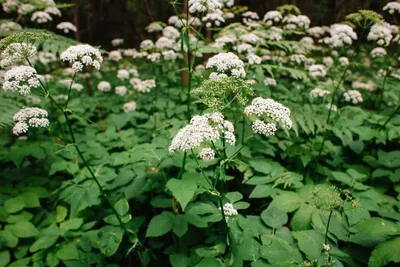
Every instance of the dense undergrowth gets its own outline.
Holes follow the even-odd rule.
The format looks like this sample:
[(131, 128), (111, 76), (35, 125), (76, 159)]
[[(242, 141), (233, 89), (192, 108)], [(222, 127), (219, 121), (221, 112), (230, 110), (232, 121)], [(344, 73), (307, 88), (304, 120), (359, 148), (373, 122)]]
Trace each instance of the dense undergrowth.
[(295, 6), (282, 6), (260, 18), (258, 14), (224, 0), (189, 1), (186, 11), (181, 1), (171, 1), (171, 9), (177, 14), (165, 22), (154, 22), (146, 29), (155, 35), (153, 40), (144, 40), (138, 49), (127, 49), (120, 38), (113, 40), (114, 51), (106, 52), (55, 33), (59, 31), (68, 36), (77, 29), (70, 22), (57, 24), (66, 5), (56, 5), (51, 1), (2, 0), (4, 11), (15, 15), (15, 21), (0, 21), (2, 79), (0, 125), (2, 129), (0, 155), (0, 266), (211, 266), (383, 266), (400, 262), (400, 114), (399, 26), (400, 2), (390, 2), (381, 14), (366, 10), (348, 15), (346, 21), (327, 27), (314, 26)]

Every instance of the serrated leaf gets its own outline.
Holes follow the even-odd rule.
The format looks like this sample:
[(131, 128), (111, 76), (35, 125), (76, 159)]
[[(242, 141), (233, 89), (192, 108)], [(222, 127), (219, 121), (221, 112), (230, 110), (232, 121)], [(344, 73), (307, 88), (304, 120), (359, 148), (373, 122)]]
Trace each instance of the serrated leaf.
[(277, 207), (273, 206), (269, 206), (268, 208), (261, 213), (261, 219), (269, 226), (276, 229), (279, 228), (288, 222), (288, 215), (283, 211)]
[(369, 267), (379, 267), (384, 266), (390, 262), (400, 263), (400, 236), (380, 244), (373, 251), (369, 260)]
[(101, 236), (99, 242), (99, 246), (100, 250), (105, 256), (109, 257), (115, 254), (122, 240), (124, 233), (123, 229), (121, 227), (109, 226), (105, 226), (100, 230), (101, 232)]

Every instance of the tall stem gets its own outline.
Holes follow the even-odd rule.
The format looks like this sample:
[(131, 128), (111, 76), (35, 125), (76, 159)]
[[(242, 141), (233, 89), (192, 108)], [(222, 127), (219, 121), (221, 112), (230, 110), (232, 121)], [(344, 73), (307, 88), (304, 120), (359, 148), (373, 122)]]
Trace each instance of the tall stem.
[(386, 126), (389, 122), (396, 114), (400, 109), (400, 105), (398, 105), (398, 106), (395, 110), (389, 117), (386, 121), (381, 128), (382, 129), (386, 127)]
[(386, 83), (389, 71), (389, 65), (390, 67), (389, 61), (387, 56), (386, 61), (385, 75), (384, 77), (382, 87), (379, 94), (377, 105), (377, 109), (379, 112), (379, 108), (380, 109), (383, 97), (383, 95)]
[(328, 244), (328, 233), (331, 219), (333, 212), (333, 210), (331, 210), (329, 215), (326, 228), (325, 237), (325, 243), (323, 244)]

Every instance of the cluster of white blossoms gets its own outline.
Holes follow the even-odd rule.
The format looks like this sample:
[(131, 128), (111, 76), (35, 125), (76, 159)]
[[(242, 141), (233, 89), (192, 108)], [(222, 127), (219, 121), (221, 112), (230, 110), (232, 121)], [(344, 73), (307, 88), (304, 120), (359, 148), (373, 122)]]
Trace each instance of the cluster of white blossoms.
[(257, 97), (252, 101), (251, 105), (247, 106), (244, 111), (245, 115), (250, 116), (256, 115), (259, 119), (252, 123), (252, 130), (256, 133), (260, 133), (269, 136), (274, 135), (277, 129), (276, 123), (280, 123), (283, 128), (289, 130), (292, 126), (292, 122), (290, 116), (290, 109), (277, 102), (270, 98), (266, 99), (261, 97)]
[(215, 157), (215, 151), (212, 149), (208, 147), (205, 147), (207, 148), (203, 148), (200, 152), (199, 155), (200, 159), (204, 161), (204, 162), (208, 162), (214, 159)]
[(49, 14), (49, 13), (42, 11), (37, 11), (33, 13), (31, 17), (31, 21), (36, 22), (40, 24), (45, 24), (43, 23), (51, 22), (52, 20), (52, 18)]
[(301, 64), (307, 62), (307, 57), (305, 55), (301, 54), (294, 54), (290, 56), (290, 61), (293, 62), (298, 63), (296, 64)]
[(387, 55), (387, 52), (385, 48), (379, 47), (377, 47), (373, 49), (370, 53), (371, 57), (374, 58), (383, 57)]
[(171, 26), (167, 26), (163, 29), (162, 30), (163, 36), (170, 39), (175, 40), (180, 37), (180, 32), (175, 28)]
[(216, 39), (214, 44), (213, 45), (214, 47), (223, 48), (227, 44), (234, 44), (237, 40), (236, 36), (232, 34), (226, 34), (221, 36)]
[(130, 77), (130, 72), (128, 70), (124, 69), (121, 69), (117, 71), (117, 78), (121, 80), (128, 80)]
[(8, 67), (17, 63), (19, 63), (36, 55), (37, 51), (36, 47), (34, 45), (26, 43), (11, 43), (11, 44), (7, 46), (1, 54), (1, 58), (0, 65), (3, 68)]
[(23, 15), (28, 13), (34, 10), (35, 10), (35, 6), (34, 6), (31, 4), (21, 4), (18, 8), (17, 12), (20, 14), (24, 14)]
[(367, 39), (371, 41), (375, 41), (379, 46), (388, 46), (393, 38), (391, 25), (387, 23), (377, 23), (372, 26), (368, 35)]
[(384, 6), (383, 9), (384, 11), (388, 11), (390, 14), (399, 13), (400, 15), (400, 2), (390, 2)]
[(72, 64), (72, 69), (76, 72), (82, 71), (85, 66), (92, 66), (98, 70), (99, 70), (103, 59), (99, 50), (89, 45), (77, 45), (75, 46), (71, 46), (65, 51), (61, 53), (60, 58), (62, 61), (66, 61)]
[(276, 23), (279, 23), (283, 18), (282, 14), (278, 11), (274, 10), (272, 11), (268, 11), (265, 15), (263, 19), (264, 23), (265, 21), (267, 25), (270, 26)]
[(122, 45), (124, 43), (124, 39), (120, 38), (116, 38), (111, 41), (112, 46), (116, 47)]
[(320, 38), (329, 32), (329, 27), (325, 26), (316, 26), (308, 29), (307, 31), (311, 36), (316, 38)]
[(77, 29), (75, 25), (69, 22), (62, 22), (60, 23), (55, 27), (60, 30), (61, 30), (66, 34), (68, 34), (70, 31), (75, 32), (77, 31)]
[(355, 89), (362, 89), (368, 91), (375, 91), (376, 87), (375, 89), (375, 83), (371, 81), (370, 81), (366, 83), (355, 81), (352, 83), (352, 87)]
[(112, 50), (114, 51), (110, 51), (108, 55), (108, 59), (111, 61), (119, 62), (120, 61), (123, 59), (121, 52), (118, 50)]
[(115, 89), (116, 94), (117, 94), (121, 96), (125, 96), (128, 91), (127, 87), (125, 86), (117, 86)]
[(315, 78), (318, 77), (325, 77), (327, 74), (326, 67), (324, 65), (320, 64), (315, 64), (310, 66), (309, 65), (308, 71), (310, 76)]
[(258, 24), (254, 22), (259, 20), (261, 20), (260, 19), (259, 15), (255, 12), (251, 11), (247, 11), (242, 14), (243, 19), (243, 23), (248, 26), (251, 27), (257, 26)]
[(226, 203), (225, 205), (224, 203), (223, 209), (224, 215), (230, 217), (230, 216), (234, 216), (238, 215), (238, 211), (235, 209), (231, 203)]
[(362, 96), (360, 92), (356, 90), (350, 90), (346, 92), (343, 95), (346, 102), (353, 102), (351, 103), (355, 104), (363, 102), (363, 100)]
[(349, 61), (347, 57), (341, 57), (340, 56), (339, 61), (342, 66), (346, 66), (349, 65), (350, 62)]
[(283, 39), (283, 30), (277, 27), (271, 27), (266, 33), (266, 39), (270, 40), (271, 41), (279, 41)]
[(25, 96), (30, 93), (32, 88), (36, 88), (40, 86), (39, 77), (35, 69), (29, 66), (19, 66), (11, 69), (7, 71), (4, 78), (3, 89), (6, 91), (18, 92), (21, 95)]
[(267, 78), (265, 79), (264, 79), (263, 83), (265, 84), (263, 85), (270, 86), (276, 86), (277, 84), (276, 80), (272, 78)]
[(329, 57), (324, 57), (323, 60), (323, 64), (328, 67), (332, 66), (334, 63), (334, 61), (332, 57), (328, 56)]
[(199, 13), (206, 12), (214, 12), (217, 10), (221, 9), (223, 6), (221, 1), (219, 0), (189, 0), (188, 4), (189, 6), (189, 12), (192, 13), (201, 12)]
[(251, 65), (257, 65), (261, 64), (262, 60), (261, 57), (258, 56), (254, 54), (249, 54), (247, 57), (248, 63)]
[(61, 11), (54, 5), (55, 6), (50, 6), (45, 9), (44, 12), (45, 12), (54, 16), (58, 16), (61, 17), (62, 15)]
[(248, 34), (241, 35), (240, 38), (241, 41), (255, 44), (256, 43), (258, 42), (260, 38), (256, 35), (253, 33), (246, 33)]
[(331, 92), (327, 90), (325, 90), (318, 88), (314, 88), (314, 89), (310, 91), (310, 96), (314, 98), (321, 97), (325, 97), (323, 96), (327, 95), (331, 94)]
[(14, 115), (13, 119), (16, 123), (14, 127), (13, 128), (13, 132), (15, 135), (19, 135), (27, 132), (30, 126), (31, 127), (35, 128), (40, 127), (48, 127), (49, 125), (49, 121), (47, 118), (48, 114), (47, 111), (39, 108), (26, 108), (22, 109)]
[(303, 15), (287, 15), (289, 16), (285, 16), (282, 21), (285, 25), (284, 24), (284, 29), (291, 30), (295, 30), (299, 28), (302, 29), (308, 29), (310, 25), (311, 21), (310, 20), (307, 16)]
[(162, 36), (156, 41), (155, 45), (158, 49), (173, 48), (175, 45), (176, 44), (175, 41), (166, 37)]
[(221, 26), (225, 21), (224, 16), (223, 18), (223, 13), (220, 9), (215, 10), (215, 11), (207, 13), (202, 19), (202, 20), (205, 24), (207, 28), (211, 28), (214, 24), (217, 27)]
[(130, 81), (130, 83), (134, 88), (137, 91), (141, 93), (148, 93), (152, 90), (151, 89), (156, 87), (156, 83), (155, 80), (141, 80), (137, 78), (132, 78)]
[(247, 43), (244, 43), (240, 44), (235, 47), (232, 48), (238, 52), (238, 53), (242, 54), (255, 53), (255, 47), (254, 49), (253, 45)]
[[(182, 20), (177, 16), (171, 16), (168, 20), (168, 24), (172, 25), (177, 28), (179, 29), (183, 27), (183, 25), (186, 25), (186, 19), (182, 19)], [(197, 27), (201, 25), (201, 22), (199, 18), (194, 17), (190, 17), (188, 20), (188, 25), (190, 25), (194, 27)]]
[(151, 22), (146, 28), (147, 32), (149, 33), (160, 32), (162, 31), (164, 27), (164, 23), (159, 21), (153, 21), (155, 22)]
[(101, 81), (97, 86), (97, 88), (98, 90), (103, 92), (107, 92), (111, 91), (112, 87), (110, 83), (107, 81)]
[(143, 40), (140, 44), (140, 49), (142, 50), (146, 50), (154, 47), (155, 46), (153, 41), (149, 39), (145, 39), (147, 40)]
[(137, 107), (137, 105), (135, 101), (131, 101), (129, 102), (128, 102), (123, 105), (123, 109), (125, 113), (132, 112), (130, 111), (135, 111)]
[(244, 65), (243, 61), (239, 59), (236, 55), (230, 52), (226, 53), (220, 53), (216, 55), (209, 59), (207, 63), (206, 68), (213, 68), (215, 67), (218, 73), (222, 73), (227, 74), (228, 71), (229, 75), (238, 78), (242, 78), (246, 76)]
[(321, 41), (328, 44), (330, 44), (334, 47), (341, 47), (345, 45), (345, 44), (350, 45), (353, 43), (353, 40), (357, 40), (357, 35), (351, 27), (347, 25), (343, 24), (333, 24), (330, 28), (329, 32), (330, 32), (331, 37), (329, 37), (325, 38)]
[[(233, 124), (225, 119), (224, 121), (224, 116), (218, 112), (213, 113), (207, 113), (201, 116), (199, 115), (193, 116), (189, 124), (179, 131), (172, 141), (168, 152), (173, 153), (179, 150), (185, 152), (195, 148), (199, 147), (204, 143), (208, 144), (216, 141), (222, 138), (230, 145), (234, 145), (236, 141)], [(211, 161), (215, 155), (208, 149), (201, 152), (201, 160)]]
[(311, 45), (314, 44), (314, 40), (310, 37), (306, 36), (307, 37), (303, 37), (300, 41), (300, 42)]
[(179, 54), (172, 50), (167, 50), (169, 51), (162, 51), (161, 53), (162, 57), (166, 60), (174, 60), (182, 55), (180, 54)]
[(10, 21), (6, 21), (8, 22), (1, 23), (0, 26), (0, 31), (9, 32), (9, 31), (13, 31), (22, 30), (22, 26), (20, 24)]

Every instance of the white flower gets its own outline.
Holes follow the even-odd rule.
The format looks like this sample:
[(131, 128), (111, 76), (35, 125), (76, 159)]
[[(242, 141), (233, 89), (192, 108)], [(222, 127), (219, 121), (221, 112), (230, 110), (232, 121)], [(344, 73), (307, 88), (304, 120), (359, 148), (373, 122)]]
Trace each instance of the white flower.
[(292, 122), (290, 118), (290, 110), (281, 104), (277, 102), (272, 99), (265, 99), (261, 97), (257, 97), (252, 101), (251, 105), (247, 106), (244, 111), (245, 115), (250, 116), (255, 115), (258, 117), (280, 123), (284, 129), (291, 129), (292, 125)]
[(226, 203), (223, 207), (223, 209), (224, 215), (230, 217), (230, 216), (234, 216), (238, 215), (238, 211), (235, 209), (231, 203)]
[(328, 56), (329, 57), (324, 57), (323, 60), (323, 64), (328, 67), (332, 66), (334, 63), (334, 62), (333, 58)]
[(346, 92), (345, 92), (343, 96), (344, 96), (346, 102), (353, 102), (351, 103), (355, 104), (363, 102), (363, 100), (362, 96), (360, 92), (356, 90), (350, 90)]
[(392, 30), (391, 26), (387, 23), (377, 23), (379, 24), (374, 24), (371, 28), (369, 33), (367, 39), (371, 41), (376, 41), (376, 43), (380, 46), (388, 46), (393, 37), (392, 34)]
[(160, 49), (167, 48), (173, 48), (175, 44), (175, 42), (173, 40), (163, 36), (161, 37), (156, 41), (155, 46)]
[(147, 40), (142, 41), (140, 45), (140, 49), (144, 50), (154, 47), (154, 44), (152, 40), (147, 39)]
[(171, 50), (167, 50), (169, 51), (165, 51), (161, 52), (161, 56), (162, 55), (164, 59), (169, 60), (173, 60), (177, 58), (178, 56), (179, 58), (179, 53), (178, 55), (175, 51)]
[(211, 68), (215, 67), (219, 73), (227, 73), (227, 72), (232, 76), (238, 78), (246, 77), (245, 76), (246, 74), (244, 69), (244, 65), (243, 61), (239, 59), (236, 55), (230, 52), (228, 53), (220, 53), (216, 55), (209, 59), (206, 66), (207, 68)]
[(323, 96), (327, 95), (331, 94), (331, 92), (327, 90), (323, 90), (319, 88), (314, 88), (314, 89), (310, 91), (310, 96), (314, 98), (321, 97), (325, 97)]
[(330, 248), (329, 244), (323, 244), (323, 248), (325, 251), (329, 251), (330, 249)]
[(352, 87), (355, 89), (361, 89), (369, 91), (375, 91), (376, 87), (375, 89), (375, 83), (371, 81), (370, 81), (366, 83), (355, 81), (352, 83)]
[(122, 45), (124, 43), (124, 39), (120, 38), (116, 38), (111, 41), (112, 46), (116, 47)]
[(6, 21), (8, 22), (1, 23), (0, 26), (0, 31), (4, 31), (5, 32), (21, 30), (22, 28), (23, 27), (19, 24), (11, 21)]
[(283, 18), (282, 14), (278, 11), (274, 10), (266, 13), (263, 20), (269, 26), (273, 25), (275, 23), (279, 23)]
[(35, 10), (35, 6), (34, 6), (31, 4), (23, 4), (18, 7), (18, 13), (21, 14), (25, 14), (30, 12), (34, 10)]
[(240, 44), (235, 47), (232, 48), (237, 51), (239, 54), (254, 53), (255, 53), (255, 47), (254, 49), (253, 45), (247, 43), (244, 43)]
[(213, 12), (222, 8), (222, 2), (219, 0), (189, 0), (188, 4), (189, 6), (189, 11), (190, 13), (203, 12)]
[(28, 95), (31, 91), (31, 89), (39, 87), (40, 83), (39, 78), (35, 69), (29, 66), (18, 66), (20, 67), (15, 67), (7, 71), (4, 78), (3, 89), (6, 91), (18, 92), (19, 94), (24, 96)]
[(333, 104), (332, 105), (328, 103), (325, 107), (327, 107), (325, 108), (334, 112), (337, 112), (337, 106)]
[(271, 41), (279, 41), (283, 39), (282, 33), (283, 35), (283, 30), (277, 27), (271, 27), (266, 33), (266, 39), (270, 40)]
[(345, 66), (349, 65), (349, 61), (347, 57), (340, 57), (339, 60), (340, 64), (344, 66)]
[(303, 15), (287, 15), (289, 16), (285, 16), (282, 21), (285, 25), (284, 28), (290, 30), (295, 30), (299, 28), (302, 29), (308, 29), (311, 22), (309, 18), (307, 16)]
[(147, 55), (147, 59), (151, 61), (152, 62), (159, 62), (161, 58), (161, 53), (155, 52), (157, 53), (152, 53)]
[(327, 75), (326, 69), (324, 65), (318, 64), (314, 64), (316, 65), (311, 65), (308, 69), (310, 76), (315, 77), (323, 77)]
[(127, 95), (126, 94), (128, 90), (126, 86), (117, 86), (115, 89), (116, 94), (120, 95), (121, 96)]
[(241, 41), (251, 43), (257, 43), (259, 41), (259, 37), (256, 35), (252, 33), (248, 33), (248, 34), (241, 35), (240, 38)]
[(137, 78), (132, 78), (130, 81), (131, 84), (134, 88), (136, 90), (139, 92), (144, 93), (149, 93), (152, 88), (156, 87), (156, 82), (153, 80), (143, 80), (143, 81)]
[(372, 58), (383, 57), (387, 55), (387, 50), (386, 52), (385, 48), (379, 47), (377, 47), (373, 49), (370, 53), (370, 54)]
[(128, 80), (130, 78), (130, 74), (128, 70), (124, 69), (121, 69), (117, 71), (117, 77), (121, 80)]
[(44, 11), (45, 12), (52, 15), (61, 17), (62, 16), (61, 12), (58, 8), (54, 6), (49, 6), (51, 7), (47, 7)]
[(331, 37), (330, 37), (323, 39), (323, 42), (330, 44), (334, 47), (340, 47), (346, 45), (344, 44), (351, 45), (353, 41), (353, 40), (357, 40), (357, 35), (351, 27), (347, 25), (343, 24), (335, 24), (330, 27), (330, 33)]
[(163, 23), (158, 21), (157, 21), (150, 23), (146, 28), (146, 29), (148, 33), (159, 32), (163, 30)]
[(311, 45), (314, 44), (314, 40), (310, 37), (306, 36), (307, 37), (303, 37), (300, 41), (300, 42)]
[(19, 63), (23, 61), (28, 58), (30, 58), (36, 55), (37, 51), (36, 47), (31, 44), (23, 43), (11, 43), (11, 44), (7, 46), (1, 54), (1, 59), (0, 66), (3, 68), (8, 67), (17, 63)]
[(390, 14), (399, 13), (400, 15), (400, 3), (398, 2), (390, 2), (384, 6), (383, 9), (385, 11), (387, 10)]
[(73, 64), (73, 68), (75, 72), (81, 71), (84, 66), (92, 66), (98, 70), (99, 70), (103, 59), (99, 50), (94, 48), (89, 45), (77, 45), (75, 46), (71, 46), (65, 51), (61, 53), (60, 58), (62, 61), (66, 61)]
[(31, 17), (31, 21), (37, 22), (37, 23), (41, 24), (46, 23), (52, 21), (52, 17), (46, 12), (42, 11), (37, 11), (33, 13)]
[(101, 81), (98, 85), (97, 87), (99, 91), (106, 92), (112, 91), (111, 90), (112, 88), (110, 83), (106, 81)]
[(215, 41), (214, 46), (219, 48), (223, 48), (226, 44), (234, 44), (237, 40), (236, 36), (232, 34), (227, 34), (217, 38)]
[(130, 101), (132, 102), (128, 102), (123, 105), (123, 109), (125, 113), (133, 111), (135, 111), (137, 107), (137, 105), (135, 101)]
[(277, 130), (276, 125), (273, 123), (266, 123), (260, 120), (255, 120), (257, 121), (253, 122), (252, 127), (253, 132), (264, 135), (268, 136), (275, 135), (275, 133)]
[(309, 28), (307, 31), (310, 35), (316, 38), (320, 38), (321, 37), (327, 33), (329, 32), (329, 28), (325, 26), (322, 27), (316, 26), (315, 27)]
[(207, 13), (203, 18), (202, 21), (207, 24), (206, 25), (207, 28), (211, 28), (213, 25), (213, 24), (217, 27), (221, 26), (221, 24), (225, 22), (225, 20), (223, 16), (223, 12), (220, 10), (215, 10), (215, 11)]
[(2, 6), (5, 12), (8, 13), (15, 11), (21, 3), (17, 0), (7, 0), (2, 3)]
[(277, 84), (276, 80), (272, 78), (267, 78), (263, 80), (264, 84), (264, 85), (269, 86), (276, 86)]
[(262, 60), (260, 57), (254, 54), (249, 54), (247, 57), (248, 63), (251, 65), (257, 65), (261, 64)]
[(70, 32), (68, 31), (76, 32), (77, 30), (76, 26), (69, 22), (63, 22), (59, 23), (56, 27), (57, 29), (61, 30), (66, 34)]
[(305, 55), (301, 54), (294, 54), (290, 56), (290, 61), (294, 62), (298, 64), (303, 64), (301, 63), (307, 62), (307, 59)]
[(166, 26), (163, 30), (162, 28), (163, 36), (172, 40), (175, 40), (180, 37), (180, 32), (175, 28), (171, 26)]
[(234, 135), (234, 130), (233, 125), (229, 121), (225, 121), (223, 115), (217, 112), (215, 113), (207, 113), (201, 116), (197, 115), (193, 116), (189, 124), (180, 130), (174, 138), (169, 148), (169, 152), (173, 153), (178, 150), (185, 152), (192, 149), (199, 147), (201, 144), (214, 142), (220, 139), (221, 137), (225, 139), (229, 144), (234, 145), (236, 139)]
[(49, 121), (47, 118), (48, 114), (47, 111), (39, 108), (25, 108), (23, 109), (22, 109), (13, 116), (13, 119), (16, 123), (13, 129), (13, 133), (16, 135), (19, 135), (28, 131), (29, 127), (35, 127), (33, 128), (42, 127), (48, 127), (49, 125)]
[(114, 51), (110, 51), (108, 56), (109, 60), (113, 61), (118, 62), (122, 60), (122, 55), (120, 51), (118, 50), (112, 50)]
[(199, 154), (200, 159), (204, 161), (204, 162), (208, 162), (214, 159), (215, 157), (215, 153), (213, 149), (209, 148), (203, 148)]
[(243, 19), (243, 23), (248, 26), (252, 26), (255, 20), (259, 20), (260, 19), (257, 13), (256, 12), (248, 11), (247, 11), (242, 14)]

